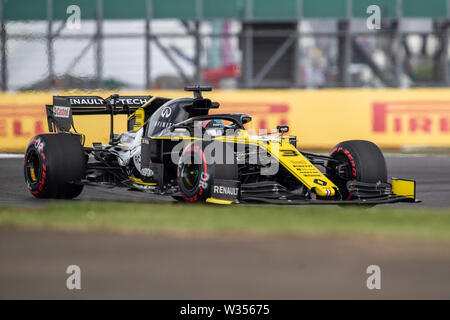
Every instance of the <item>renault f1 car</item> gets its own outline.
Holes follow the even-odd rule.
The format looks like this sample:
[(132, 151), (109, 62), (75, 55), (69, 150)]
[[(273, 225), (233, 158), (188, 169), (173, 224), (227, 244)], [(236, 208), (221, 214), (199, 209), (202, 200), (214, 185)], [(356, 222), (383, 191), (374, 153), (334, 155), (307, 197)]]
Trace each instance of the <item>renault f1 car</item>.
[[(105, 99), (95, 96), (53, 96), (53, 105), (47, 105), (46, 109), (50, 133), (38, 135), (32, 138), (26, 150), (24, 161), (24, 172), (26, 184), (33, 195), (38, 198), (75, 198), (81, 193), (85, 185), (122, 188), (170, 196), (179, 201), (224, 204), (247, 202), (264, 202), (278, 204), (343, 204), (372, 205), (397, 202), (416, 202), (415, 181), (391, 178), (388, 182), (387, 169), (383, 154), (375, 144), (365, 140), (355, 140), (342, 142), (335, 146), (329, 155), (316, 154), (299, 151), (296, 145), (297, 137), (288, 135), (289, 126), (278, 126), (276, 131), (270, 134), (256, 135), (246, 130), (245, 125), (251, 121), (251, 115), (236, 113), (226, 114), (216, 113), (210, 114), (211, 110), (219, 107), (219, 103), (203, 97), (201, 92), (212, 90), (207, 87), (196, 86), (184, 88), (194, 93), (194, 97), (171, 99), (148, 96), (121, 96), (114, 94)], [(109, 144), (95, 143), (90, 146), (84, 146), (85, 136), (75, 130), (73, 115), (95, 115), (100, 114), (109, 115), (111, 119)], [(114, 115), (127, 114), (127, 132), (114, 134)]]

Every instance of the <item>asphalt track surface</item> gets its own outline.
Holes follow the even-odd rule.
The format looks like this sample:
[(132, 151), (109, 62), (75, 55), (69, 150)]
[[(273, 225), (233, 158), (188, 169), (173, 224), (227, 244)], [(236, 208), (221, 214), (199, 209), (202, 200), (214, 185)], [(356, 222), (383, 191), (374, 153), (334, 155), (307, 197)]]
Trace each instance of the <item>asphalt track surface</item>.
[[(423, 201), (420, 205), (415, 204), (409, 206), (434, 207), (446, 208), (450, 207), (450, 156), (428, 156), (416, 155), (410, 156), (402, 155), (386, 156), (389, 176), (399, 178), (412, 179), (417, 181), (417, 198)], [(2, 159), (0, 156), (0, 204), (38, 205), (47, 202), (43, 200), (36, 201), (30, 194), (25, 185), (23, 176), (22, 159), (14, 158), (10, 158)], [(143, 202), (156, 201), (161, 202), (173, 200), (171, 198), (159, 196), (138, 192), (128, 192), (121, 189), (109, 189), (87, 186), (77, 199), (82, 200), (86, 200), (103, 201), (107, 200), (122, 201), (136, 201)], [(395, 205), (408, 206), (408, 204), (397, 204)]]
[[(450, 299), (450, 251), (447, 244), (436, 244), (395, 240), (358, 238), (353, 237), (223, 236), (126, 235), (102, 232), (80, 233), (73, 232), (17, 230), (0, 228), (0, 299), (46, 298), (79, 299), (140, 299), (357, 299), (402, 299), (425, 298)], [(417, 180), (418, 197), (423, 201), (419, 206), (448, 208), (450, 204), (450, 157), (437, 157), (387, 156), (390, 176)], [(24, 186), (21, 159), (0, 159), (0, 204), (33, 205), (44, 203), (33, 199)], [(113, 189), (107, 190), (87, 187), (79, 199), (90, 200), (143, 201), (168, 201), (164, 198), (134, 192), (125, 192)], [(66, 267), (73, 264), (81, 266), (81, 290), (66, 290)], [(381, 290), (368, 290), (366, 286), (366, 267), (374, 264), (381, 267)], [(407, 204), (395, 204), (395, 206), (410, 206)]]

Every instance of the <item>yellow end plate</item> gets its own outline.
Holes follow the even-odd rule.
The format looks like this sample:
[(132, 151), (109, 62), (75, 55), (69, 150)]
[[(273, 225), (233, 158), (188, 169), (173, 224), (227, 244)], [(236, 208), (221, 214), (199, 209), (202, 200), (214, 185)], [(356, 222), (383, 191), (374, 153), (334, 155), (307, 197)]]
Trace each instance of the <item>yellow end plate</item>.
[(212, 198), (208, 198), (207, 197), (206, 202), (209, 203), (224, 205), (228, 205), (232, 204), (232, 201), (230, 200), (225, 200), (214, 198), (210, 197)]
[(392, 192), (396, 195), (402, 196), (413, 199), (415, 200), (416, 194), (416, 182), (413, 180), (408, 180), (392, 178)]

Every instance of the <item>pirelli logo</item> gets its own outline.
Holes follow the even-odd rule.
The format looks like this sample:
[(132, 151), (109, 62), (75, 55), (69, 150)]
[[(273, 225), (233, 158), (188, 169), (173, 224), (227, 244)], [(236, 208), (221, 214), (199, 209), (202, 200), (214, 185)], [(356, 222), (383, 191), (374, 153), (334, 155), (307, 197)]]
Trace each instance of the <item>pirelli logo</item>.
[(373, 116), (372, 129), (374, 133), (415, 134), (450, 134), (450, 100), (448, 101), (407, 101), (385, 102), (375, 102), (372, 106)]
[(282, 102), (240, 102), (222, 101), (219, 109), (212, 110), (210, 114), (219, 113), (239, 113), (244, 112), (250, 114), (253, 119), (248, 125), (247, 129), (251, 128), (257, 130), (274, 128), (278, 125), (289, 125), (289, 113), (290, 109), (289, 104)]

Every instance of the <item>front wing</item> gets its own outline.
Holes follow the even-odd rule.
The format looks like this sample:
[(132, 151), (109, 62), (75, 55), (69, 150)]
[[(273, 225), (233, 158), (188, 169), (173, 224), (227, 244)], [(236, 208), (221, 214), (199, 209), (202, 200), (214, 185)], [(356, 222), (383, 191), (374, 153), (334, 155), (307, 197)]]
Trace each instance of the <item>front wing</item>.
[(384, 183), (364, 183), (353, 181), (347, 182), (347, 187), (352, 195), (349, 200), (339, 200), (335, 199), (329, 200), (323, 199), (291, 199), (287, 194), (282, 198), (271, 197), (272, 194), (265, 191), (259, 192), (252, 185), (253, 192), (237, 192), (241, 187), (237, 181), (232, 181), (220, 180), (216, 182), (212, 194), (207, 202), (219, 204), (228, 204), (240, 202), (254, 202), (284, 205), (325, 204), (334, 205), (372, 205), (402, 202), (417, 203), (422, 201), (416, 199), (416, 182), (413, 180), (408, 180), (392, 178), (392, 184)]
[(287, 200), (279, 199), (267, 199), (255, 197), (245, 197), (241, 202), (258, 202), (274, 204), (283, 205), (318, 205), (316, 204), (325, 205), (370, 205), (385, 204), (401, 202), (407, 202), (418, 203), (422, 201), (409, 198), (393, 194), (386, 196), (377, 198), (367, 199), (343, 200), (295, 200), (285, 199)]

